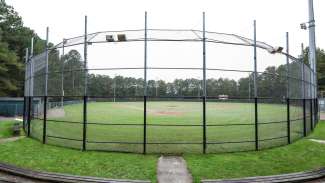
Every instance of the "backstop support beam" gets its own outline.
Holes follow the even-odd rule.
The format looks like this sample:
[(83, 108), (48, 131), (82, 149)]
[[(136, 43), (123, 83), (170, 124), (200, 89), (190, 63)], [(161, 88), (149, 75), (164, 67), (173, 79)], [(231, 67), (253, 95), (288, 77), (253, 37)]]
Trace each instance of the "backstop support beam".
[(255, 150), (257, 151), (259, 150), (259, 146), (258, 129), (258, 103), (257, 82), (257, 48), (256, 41), (257, 43), (256, 36), (256, 21), (255, 19), (253, 24), (254, 28), (254, 46), (253, 44), (254, 52), (254, 86), (254, 114), (255, 120)]
[(205, 12), (203, 12), (203, 37), (202, 41), (203, 45), (203, 153), (206, 153), (207, 144), (206, 141), (206, 99), (207, 95), (206, 82), (206, 40), (205, 31), (206, 33), (205, 26)]
[(85, 25), (84, 30), (85, 31), (84, 38), (84, 89), (83, 106), (83, 127), (82, 150), (84, 151), (86, 150), (87, 134), (87, 99), (88, 101), (87, 92), (87, 80), (88, 74), (87, 61), (87, 48), (88, 44), (87, 37), (87, 16), (85, 16), (84, 22), (85, 20), (84, 27)]
[(145, 17), (144, 28), (145, 26), (144, 33), (144, 109), (143, 134), (143, 154), (146, 154), (147, 148), (146, 150), (147, 140), (147, 12), (145, 12)]

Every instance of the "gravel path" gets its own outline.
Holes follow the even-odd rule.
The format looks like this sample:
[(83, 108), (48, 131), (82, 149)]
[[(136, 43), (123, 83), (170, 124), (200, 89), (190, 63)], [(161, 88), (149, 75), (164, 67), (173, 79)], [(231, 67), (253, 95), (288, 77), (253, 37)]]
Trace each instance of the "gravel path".
[(0, 183), (8, 183), (6, 182), (15, 183), (47, 183), (43, 181), (37, 181), (35, 180), (22, 177), (8, 174), (9, 173), (1, 172), (0, 173)]

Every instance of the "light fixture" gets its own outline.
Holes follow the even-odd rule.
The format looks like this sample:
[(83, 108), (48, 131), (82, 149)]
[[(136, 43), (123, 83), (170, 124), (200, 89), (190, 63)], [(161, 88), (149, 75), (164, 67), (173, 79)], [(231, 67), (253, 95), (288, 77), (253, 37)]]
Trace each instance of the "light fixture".
[(274, 47), (274, 48), (269, 50), (268, 49), (269, 53), (273, 54), (277, 53), (281, 53), (283, 51), (283, 47), (277, 46), (279, 47)]
[(126, 35), (124, 34), (119, 34), (117, 35), (118, 41), (126, 41)]
[(106, 41), (109, 42), (114, 42), (115, 41), (113, 35), (106, 35)]
[(301, 23), (300, 26), (301, 29), (306, 30), (307, 28), (307, 27), (306, 23)]

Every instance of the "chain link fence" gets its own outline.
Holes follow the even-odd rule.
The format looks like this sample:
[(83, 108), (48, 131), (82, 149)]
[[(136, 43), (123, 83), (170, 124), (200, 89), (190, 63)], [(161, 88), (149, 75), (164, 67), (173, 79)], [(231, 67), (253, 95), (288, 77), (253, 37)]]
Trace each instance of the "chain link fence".
[(25, 120), (25, 129), (28, 135), (45, 143), (85, 150), (115, 151), (143, 153), (212, 153), (257, 150), (289, 144), (309, 134), (318, 122), (318, 102), (312, 90), (317, 86), (311, 81), (314, 73), (309, 66), (281, 49), (256, 40), (233, 34), (206, 31), (204, 25), (202, 30), (178, 29), (148, 29), (146, 24), (145, 29), (97, 32), (88, 34), (86, 28), (84, 36), (67, 39), (52, 47), (47, 47), (43, 54), (29, 56), (26, 63)]

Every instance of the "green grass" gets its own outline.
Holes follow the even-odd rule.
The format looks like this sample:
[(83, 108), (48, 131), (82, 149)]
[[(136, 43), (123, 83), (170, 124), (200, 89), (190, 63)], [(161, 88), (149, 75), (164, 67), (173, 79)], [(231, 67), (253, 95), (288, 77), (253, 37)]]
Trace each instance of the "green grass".
[(312, 138), (321, 140), (325, 140), (325, 123), (323, 122), (324, 123), (320, 123), (319, 122), (318, 127), (308, 138)]
[(0, 139), (3, 138), (7, 138), (12, 136), (13, 135), (12, 132), (12, 128), (14, 124), (14, 121), (0, 121)]
[[(290, 145), (257, 152), (245, 152), (222, 154), (213, 154), (201, 156), (188, 154), (184, 156), (187, 162), (189, 168), (196, 182), (202, 179), (213, 179), (232, 178), (252, 176), (272, 175), (310, 170), (319, 168), (325, 166), (325, 145), (310, 141), (306, 138)], [(320, 139), (324, 139), (325, 122), (321, 122), (310, 137)]]
[[(158, 155), (145, 155), (125, 153), (119, 153), (99, 152), (89, 151), (83, 152), (76, 150), (49, 145), (45, 145), (33, 139), (25, 138), (14, 142), (8, 142), (0, 145), (0, 161), (31, 169), (80, 175), (105, 177), (110, 178), (117, 178), (138, 179), (156, 181), (156, 166)], [(231, 178), (238, 177), (268, 175), (294, 172), (314, 169), (325, 166), (325, 145), (310, 141), (306, 138), (290, 145), (256, 152), (244, 152), (216, 154), (184, 154), (183, 156), (186, 160), (190, 171), (197, 183), (201, 179)], [(317, 127), (311, 136), (318, 139), (323, 139), (322, 133), (325, 129), (325, 122), (321, 122)]]
[[(88, 124), (87, 127), (87, 148), (93, 150), (97, 150), (135, 152), (142, 152), (143, 132), (143, 102), (90, 102), (88, 105), (88, 123), (97, 123), (101, 124), (110, 123), (117, 124), (113, 126)], [(225, 142), (255, 141), (254, 130), (254, 104), (250, 103), (218, 102), (212, 101), (207, 101), (207, 125), (234, 124), (240, 123), (248, 125), (234, 126), (207, 126), (207, 143)], [(202, 153), (202, 147), (203, 131), (202, 126), (147, 126), (147, 143), (195, 143), (178, 145), (166, 144), (148, 144), (147, 149), (149, 153), (181, 153), (185, 152), (196, 153)], [(202, 102), (180, 102), (176, 101), (156, 102), (151, 101), (147, 103), (147, 124), (193, 125), (202, 125)], [(83, 121), (83, 104), (73, 104), (64, 107), (65, 113), (65, 117), (53, 117), (49, 116), (49, 120), (47, 124), (47, 135), (52, 136), (56, 136), (81, 140), (82, 138), (83, 125), (80, 123), (62, 123), (50, 121), (52, 119), (79, 122)], [(286, 105), (274, 104), (259, 104), (259, 122), (286, 121)], [(283, 137), (287, 135), (286, 127), (286, 123), (259, 124), (259, 138), (262, 140), (277, 137)], [(206, 151), (211, 153), (220, 152), (254, 150), (255, 147), (253, 142), (248, 142), (244, 143), (218, 144), (209, 144)], [(82, 145), (80, 141), (61, 140), (49, 137), (47, 139), (48, 143), (62, 146), (66, 146), (80, 149)], [(297, 139), (302, 136), (303, 126), (302, 120), (297, 120), (291, 123), (291, 139)], [(42, 120), (33, 120), (31, 127), (32, 134), (35, 138), (42, 139), (43, 124)], [(286, 138), (282, 138), (276, 140), (261, 142), (261, 148), (267, 148), (286, 144)], [(291, 119), (302, 118), (302, 107), (291, 106)], [(93, 142), (132, 142), (140, 144), (99, 143), (91, 143)], [(120, 124), (133, 124), (140, 124), (129, 126), (121, 125)]]
[(13, 142), (0, 144), (0, 161), (3, 162), (13, 164), (17, 166), (38, 170), (63, 173), (68, 173), (78, 175), (83, 175), (104, 177), (124, 179), (130, 178), (129, 179), (155, 180), (155, 167), (158, 156), (146, 156), (137, 154), (94, 152), (89, 151), (85, 152), (64, 148), (57, 147), (49, 145), (44, 145), (33, 139), (26, 138)]

